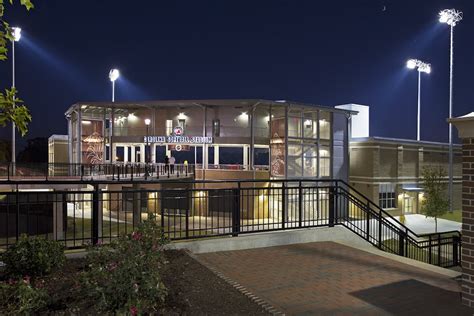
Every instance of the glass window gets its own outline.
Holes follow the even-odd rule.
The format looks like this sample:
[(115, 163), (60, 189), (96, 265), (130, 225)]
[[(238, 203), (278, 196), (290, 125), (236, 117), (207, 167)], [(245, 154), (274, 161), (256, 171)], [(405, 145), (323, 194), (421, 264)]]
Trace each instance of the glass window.
[(379, 206), (383, 209), (391, 209), (396, 208), (396, 201), (395, 184), (391, 183), (381, 183), (383, 184), (379, 184)]
[(320, 159), (319, 172), (319, 176), (322, 177), (329, 177), (331, 176), (330, 167), (331, 166), (330, 147), (327, 145), (321, 145), (320, 148), (319, 153)]
[(304, 167), (303, 172), (305, 177), (317, 177), (317, 146), (315, 145), (306, 145), (304, 146), (303, 155), (303, 163)]
[(185, 121), (187, 120), (183, 119), (179, 119), (178, 122), (178, 127), (179, 125), (182, 129), (184, 134), (185, 132)]
[(302, 121), (300, 117), (289, 117), (288, 120), (288, 133), (289, 137), (301, 137), (301, 125)]
[(268, 166), (269, 164), (269, 148), (254, 148), (254, 165), (257, 166)]
[(303, 134), (304, 138), (317, 138), (317, 122), (314, 120), (310, 118), (305, 118), (303, 124)]
[(302, 146), (299, 142), (295, 142), (293, 143), (289, 143), (288, 146), (288, 159), (287, 164), (288, 176), (291, 177), (295, 177), (302, 176)]
[(171, 120), (166, 120), (166, 135), (168, 136), (173, 134), (173, 121)]
[(227, 164), (235, 164), (242, 165), (243, 163), (243, 148), (241, 147), (219, 147), (219, 163), (224, 165)]
[(320, 131), (320, 138), (323, 139), (327, 140), (331, 139), (331, 113), (329, 112), (324, 111), (320, 111), (319, 123)]

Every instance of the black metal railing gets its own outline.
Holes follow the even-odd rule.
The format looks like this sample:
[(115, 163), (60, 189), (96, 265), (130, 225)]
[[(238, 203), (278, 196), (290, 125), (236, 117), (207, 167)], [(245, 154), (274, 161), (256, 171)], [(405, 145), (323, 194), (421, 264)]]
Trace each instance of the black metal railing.
[(95, 182), (91, 182), (93, 190), (19, 191), (5, 192), (0, 194), (0, 246), (5, 247), (15, 242), (21, 234), (41, 235), (61, 241), (69, 248), (82, 247), (91, 244), (110, 241), (123, 233), (131, 232), (136, 225), (151, 213), (161, 225), (166, 236), (171, 240), (188, 239), (228, 235), (235, 236), (248, 233), (326, 226), (342, 225), (380, 249), (406, 257), (444, 267), (460, 265), (461, 240), (459, 231), (419, 235), (402, 224), (342, 180), (300, 180), (188, 181), (170, 181), (160, 184), (157, 189), (145, 189), (135, 182), (125, 182), (122, 190), (104, 190)]
[(11, 181), (42, 180), (47, 181), (54, 180), (67, 181), (79, 181), (130, 180), (139, 179), (152, 180), (166, 178), (179, 178), (194, 177), (195, 173), (195, 165), (181, 164), (147, 163), (113, 163), (97, 164), (43, 163), (0, 163), (0, 181)]

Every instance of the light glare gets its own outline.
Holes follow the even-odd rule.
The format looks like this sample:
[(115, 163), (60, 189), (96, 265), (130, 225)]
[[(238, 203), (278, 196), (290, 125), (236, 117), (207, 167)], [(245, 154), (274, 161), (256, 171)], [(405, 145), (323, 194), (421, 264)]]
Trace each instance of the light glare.
[(14, 41), (18, 42), (21, 38), (21, 28), (17, 27), (12, 27), (12, 34)]
[(457, 9), (446, 9), (439, 12), (439, 22), (448, 24), (449, 25), (453, 27), (459, 22), (463, 19), (463, 13), (460, 11), (455, 10)]
[(120, 74), (118, 69), (111, 69), (109, 73), (109, 77), (110, 81), (114, 82), (116, 80), (119, 78)]
[(145, 125), (149, 126), (151, 122), (151, 120), (147, 118), (146, 120), (145, 118)]
[(408, 67), (406, 68), (412, 69), (416, 68), (416, 60), (412, 59), (411, 59), (409, 61), (408, 59), (406, 66)]

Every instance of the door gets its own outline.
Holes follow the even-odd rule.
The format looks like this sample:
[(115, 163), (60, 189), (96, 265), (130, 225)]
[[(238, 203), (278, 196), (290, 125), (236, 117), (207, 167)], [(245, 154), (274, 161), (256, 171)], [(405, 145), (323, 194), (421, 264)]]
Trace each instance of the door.
[(404, 206), (403, 213), (405, 214), (409, 214), (413, 213), (413, 197), (407, 196), (405, 196), (404, 199)]

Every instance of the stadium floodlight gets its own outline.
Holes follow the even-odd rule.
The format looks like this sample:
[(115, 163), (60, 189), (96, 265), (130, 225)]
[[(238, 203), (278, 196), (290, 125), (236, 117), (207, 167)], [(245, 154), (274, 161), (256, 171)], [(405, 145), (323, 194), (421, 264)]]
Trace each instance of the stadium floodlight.
[(429, 74), (431, 71), (431, 65), (420, 60), (416, 59), (409, 59), (406, 64), (407, 68), (412, 69), (417, 69), (418, 73), (418, 100), (417, 121), (417, 141), (420, 141), (420, 130), (421, 102), (421, 73), (423, 72)]
[[(449, 118), (452, 119), (453, 99), (453, 70), (454, 48), (453, 42), (454, 32), (454, 28), (463, 18), (463, 13), (455, 9), (445, 9), (439, 12), (439, 22), (444, 23), (450, 26), (450, 72), (449, 95)], [(448, 171), (449, 181), (448, 187), (449, 201), (449, 211), (453, 213), (453, 153), (452, 130), (452, 125), (453, 124), (449, 123), (449, 167)]]
[(120, 74), (118, 69), (111, 69), (109, 73), (109, 78), (112, 83), (112, 102), (115, 102), (115, 81), (119, 78)]

